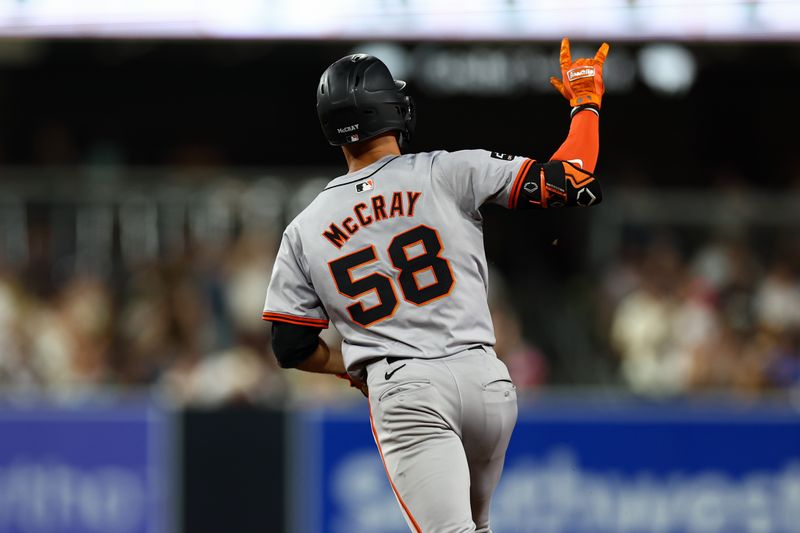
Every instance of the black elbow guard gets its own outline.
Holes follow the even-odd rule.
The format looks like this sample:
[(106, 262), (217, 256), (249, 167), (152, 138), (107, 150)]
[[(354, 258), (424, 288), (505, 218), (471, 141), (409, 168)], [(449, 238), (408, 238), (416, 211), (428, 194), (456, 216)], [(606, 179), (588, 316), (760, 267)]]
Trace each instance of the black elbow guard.
[(312, 354), (319, 344), (319, 335), (322, 330), (315, 327), (298, 325), (280, 322), (273, 322), (272, 329), (272, 348), (279, 365), (283, 368), (293, 368), (306, 359)]
[(509, 208), (522, 209), (575, 206), (582, 207), (589, 207), (602, 202), (602, 191), (598, 182), (592, 173), (586, 171), (570, 162), (557, 160), (544, 163), (530, 162), (522, 170), (512, 186), (509, 202)]

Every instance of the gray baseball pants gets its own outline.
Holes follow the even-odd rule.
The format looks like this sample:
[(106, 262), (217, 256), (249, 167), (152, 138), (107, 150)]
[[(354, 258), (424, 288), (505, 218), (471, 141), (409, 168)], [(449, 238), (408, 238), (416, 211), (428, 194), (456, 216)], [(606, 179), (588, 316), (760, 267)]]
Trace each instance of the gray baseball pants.
[(491, 497), (502, 472), (506, 451), (517, 416), (516, 393), (507, 369), (490, 348), (480, 347), (438, 359), (382, 359), (370, 364), (367, 369), (372, 430), (393, 490), (411, 531), (418, 533), (490, 533), (489, 512)]

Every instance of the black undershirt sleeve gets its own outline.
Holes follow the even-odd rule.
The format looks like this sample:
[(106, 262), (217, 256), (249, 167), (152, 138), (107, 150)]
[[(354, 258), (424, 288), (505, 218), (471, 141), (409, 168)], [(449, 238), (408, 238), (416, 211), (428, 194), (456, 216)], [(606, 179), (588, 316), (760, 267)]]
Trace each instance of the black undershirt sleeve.
[(322, 329), (310, 326), (297, 325), (281, 322), (272, 322), (272, 349), (281, 368), (293, 368), (306, 359), (312, 354), (319, 344), (319, 336)]

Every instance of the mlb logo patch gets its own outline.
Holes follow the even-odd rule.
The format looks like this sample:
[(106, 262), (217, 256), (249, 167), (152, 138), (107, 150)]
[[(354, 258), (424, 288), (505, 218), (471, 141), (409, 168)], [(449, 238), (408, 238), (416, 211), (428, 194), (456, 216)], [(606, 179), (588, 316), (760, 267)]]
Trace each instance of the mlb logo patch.
[(357, 193), (373, 190), (374, 186), (374, 183), (372, 179), (367, 180), (359, 183), (355, 185)]

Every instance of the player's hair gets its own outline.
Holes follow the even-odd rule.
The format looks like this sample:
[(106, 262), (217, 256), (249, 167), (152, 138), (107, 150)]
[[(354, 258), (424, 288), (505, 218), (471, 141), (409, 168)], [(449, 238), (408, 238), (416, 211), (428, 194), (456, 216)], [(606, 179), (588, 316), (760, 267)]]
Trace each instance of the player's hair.
[(398, 131), (400, 143), (410, 141), (415, 123), (415, 110), (411, 98), (405, 94), (406, 82), (395, 80), (384, 63), (376, 57), (364, 54), (346, 56), (330, 65), (321, 76), (317, 90), (317, 111), (324, 134), (331, 145), (338, 146), (362, 141), (390, 131)]

